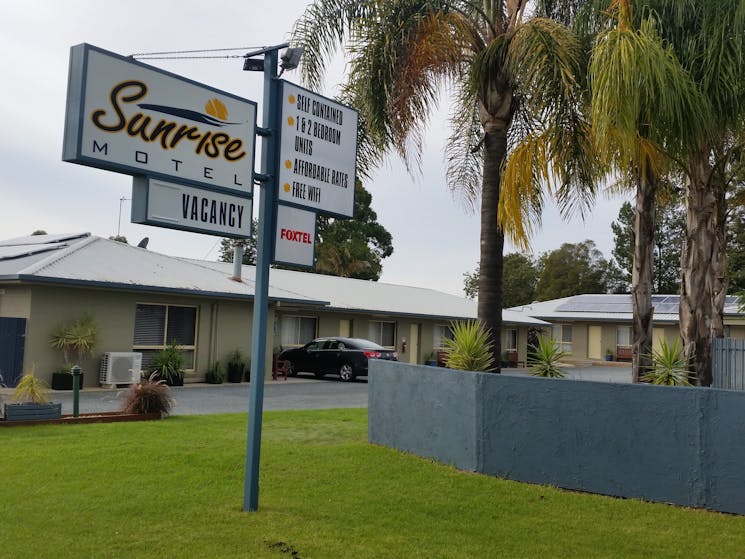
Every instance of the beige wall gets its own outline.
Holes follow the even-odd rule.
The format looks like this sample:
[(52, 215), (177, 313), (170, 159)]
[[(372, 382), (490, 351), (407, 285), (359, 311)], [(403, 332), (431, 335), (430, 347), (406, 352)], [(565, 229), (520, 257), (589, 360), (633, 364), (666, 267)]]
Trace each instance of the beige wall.
[(23, 318), (29, 318), (31, 313), (31, 289), (24, 287), (0, 287), (0, 317)]

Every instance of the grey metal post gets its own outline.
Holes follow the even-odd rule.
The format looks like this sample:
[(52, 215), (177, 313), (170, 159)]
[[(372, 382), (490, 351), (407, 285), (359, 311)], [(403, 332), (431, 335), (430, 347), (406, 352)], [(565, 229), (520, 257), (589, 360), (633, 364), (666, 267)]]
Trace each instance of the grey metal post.
[(80, 382), (81, 370), (80, 366), (76, 365), (72, 367), (71, 372), (73, 379), (73, 417), (79, 417), (79, 396)]
[(286, 45), (265, 52), (264, 62), (263, 125), (270, 133), (262, 137), (261, 173), (267, 180), (262, 181), (260, 187), (260, 197), (255, 291), (253, 313), (252, 351), (245, 480), (243, 511), (254, 511), (258, 510), (259, 482), (259, 471), (264, 385), (264, 374), (266, 359), (266, 340), (268, 325), (268, 294), (269, 268), (273, 258), (276, 223), (276, 206), (277, 188), (276, 151), (278, 147), (278, 123), (280, 106), (278, 96), (279, 85), (277, 80), (278, 49)]

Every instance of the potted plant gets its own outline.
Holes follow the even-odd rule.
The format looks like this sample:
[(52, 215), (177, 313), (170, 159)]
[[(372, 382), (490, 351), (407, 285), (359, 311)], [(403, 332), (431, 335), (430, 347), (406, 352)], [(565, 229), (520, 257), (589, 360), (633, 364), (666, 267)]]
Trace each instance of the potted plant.
[(241, 382), (243, 378), (245, 366), (245, 359), (243, 354), (239, 348), (230, 353), (227, 364), (227, 373), (229, 382), (236, 383)]
[(425, 360), (425, 365), (430, 366), (437, 366), (437, 362), (436, 360), (435, 353), (434, 352), (430, 352), (427, 356)]
[(609, 348), (607, 349), (606, 350), (605, 357), (605, 361), (609, 362), (612, 361), (613, 361), (613, 353), (611, 349)]
[(225, 377), (225, 373), (224, 369), (222, 365), (219, 361), (215, 361), (210, 367), (207, 372), (205, 378), (205, 382), (212, 384), (219, 384), (223, 383)]
[(157, 379), (163, 380), (170, 386), (183, 386), (185, 358), (174, 340), (162, 350), (155, 354), (150, 363), (149, 372), (155, 375)]
[(35, 365), (30, 372), (23, 375), (16, 386), (11, 398), (11, 403), (5, 404), (4, 409), (5, 421), (22, 421), (56, 419), (61, 418), (61, 403), (50, 403), (48, 397), (48, 389), (45, 383), (40, 379), (35, 377)]
[[(64, 366), (52, 374), (52, 388), (56, 390), (72, 390), (73, 384), (71, 371), (72, 367), (69, 357), (71, 352), (77, 353), (78, 366), (83, 359), (93, 353), (96, 343), (98, 327), (92, 315), (86, 313), (76, 320), (61, 324), (53, 333), (50, 342), (50, 346), (63, 352)], [(80, 381), (80, 388), (83, 389), (83, 375), (81, 372)]]

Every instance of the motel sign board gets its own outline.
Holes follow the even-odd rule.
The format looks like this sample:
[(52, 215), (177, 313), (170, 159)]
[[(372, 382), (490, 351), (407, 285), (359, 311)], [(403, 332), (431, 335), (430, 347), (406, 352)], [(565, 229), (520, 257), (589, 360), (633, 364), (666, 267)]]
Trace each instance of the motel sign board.
[(279, 153), (277, 166), (279, 181), (279, 202), (330, 215), (353, 217), (356, 167), (358, 112), (353, 109), (288, 82), (281, 80), (281, 112)]
[(245, 198), (252, 197), (256, 118), (256, 103), (87, 44), (81, 44), (71, 48), (63, 155), (63, 160), (137, 176), (143, 175)]
[(274, 263), (294, 265), (311, 268), (314, 266), (315, 254), (316, 212), (306, 211), (298, 208), (282, 205), (278, 205), (277, 226), (275, 240), (275, 246)]

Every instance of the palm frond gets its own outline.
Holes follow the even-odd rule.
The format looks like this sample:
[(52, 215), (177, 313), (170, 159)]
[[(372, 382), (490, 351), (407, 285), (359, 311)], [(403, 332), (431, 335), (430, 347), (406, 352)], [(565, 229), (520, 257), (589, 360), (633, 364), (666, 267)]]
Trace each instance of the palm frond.
[(479, 118), (475, 96), (467, 84), (467, 80), (458, 80), (454, 84), (456, 94), (453, 100), (453, 105), (449, 119), (452, 132), (445, 148), (445, 155), (447, 166), (447, 183), (452, 191), (461, 194), (467, 205), (471, 208), (475, 207), (480, 193), (483, 165), (483, 151), (481, 147), (483, 131)]

